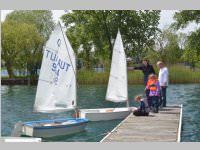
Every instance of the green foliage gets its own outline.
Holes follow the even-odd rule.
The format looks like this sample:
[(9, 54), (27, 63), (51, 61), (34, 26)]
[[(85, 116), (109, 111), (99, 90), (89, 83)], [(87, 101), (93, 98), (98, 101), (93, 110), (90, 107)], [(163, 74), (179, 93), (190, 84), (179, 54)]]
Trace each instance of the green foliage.
[(15, 21), (9, 20), (11, 21), (5, 21), (2, 25), (2, 51), (1, 56), (4, 61), (10, 77), (14, 77), (13, 69), (16, 68), (18, 69), (27, 67), (23, 65), (29, 64), (33, 64), (38, 58), (38, 54), (37, 49), (34, 49), (43, 42), (43, 38), (39, 36), (39, 35), (35, 26), (24, 23), (16, 23)]
[[(193, 69), (197, 66), (199, 67), (200, 65), (200, 28), (195, 31), (191, 33), (191, 34), (188, 38), (187, 44), (186, 46), (186, 50), (185, 50), (183, 55), (182, 58), (185, 62), (189, 63)], [(186, 10), (178, 12), (177, 12), (174, 17), (176, 21), (177, 22), (173, 25), (177, 27), (177, 29), (181, 28), (185, 28), (189, 23), (194, 22), (199, 23), (200, 21), (200, 10)]]
[[(169, 27), (170, 28), (165, 29), (157, 35), (156, 44), (156, 51), (149, 53), (148, 54), (150, 58), (153, 59), (153, 62), (155, 62), (155, 59), (164, 61), (166, 63), (170, 64), (174, 64), (180, 61), (181, 55), (182, 55), (182, 51), (179, 46), (179, 40), (180, 40), (178, 35)], [(180, 44), (184, 45), (183, 43)], [(153, 58), (150, 57), (155, 57)]]
[(195, 54), (200, 55), (200, 27), (199, 29), (192, 33), (189, 37), (188, 42), (188, 46), (192, 49), (194, 49), (198, 52)]
[[(170, 84), (181, 83), (200, 83), (200, 80), (199, 75), (200, 77), (200, 72), (199, 70), (193, 71), (192, 72), (189, 68), (182, 65), (169, 65), (171, 66), (167, 66), (169, 70), (169, 82)], [(88, 71), (83, 70), (81, 71), (79, 71), (77, 75), (79, 85), (80, 84), (107, 84), (108, 82), (109, 77), (109, 73), (108, 71), (99, 73), (97, 72), (86, 70)], [(143, 84), (143, 73), (140, 71), (128, 71), (128, 80), (129, 84)], [(154, 66), (157, 75), (158, 73), (158, 69), (155, 67)]]
[(197, 51), (193, 49), (185, 49), (183, 54), (182, 57), (183, 60), (191, 65), (191, 68), (194, 68), (196, 63), (200, 60), (198, 60), (199, 58), (197, 54)]
[(169, 42), (166, 47), (165, 50), (165, 57), (166, 55), (165, 60), (166, 63), (174, 64), (178, 62), (179, 62), (180, 58), (182, 53), (180, 52), (182, 52), (179, 47), (178, 45), (177, 38), (175, 35), (171, 35), (169, 38)]
[[(77, 79), (79, 84), (107, 84), (108, 82), (109, 77), (109, 73), (108, 71), (104, 72), (96, 72), (89, 70), (91, 71), (87, 70), (83, 70), (78, 72)], [(142, 72), (138, 71), (129, 71), (128, 74), (128, 79), (130, 84), (143, 84), (143, 76)]]
[(24, 11), (14, 11), (8, 15), (7, 15), (6, 19), (2, 24), (2, 55), (1, 53), (2, 59), (2, 65), (5, 66), (8, 71), (10, 77), (14, 77), (13, 68), (19, 69), (23, 69), (27, 68), (31, 76), (36, 74), (35, 69), (37, 67), (41, 64), (42, 52), (43, 46), (48, 38), (53, 28), (54, 24), (52, 19), (52, 15), (51, 11), (41, 10), (42, 11), (36, 10), (32, 10), (34, 11), (28, 10)]
[[(167, 66), (169, 70), (169, 82), (170, 84), (195, 83), (200, 83), (200, 77), (199, 79), (200, 74), (200, 72), (199, 70), (191, 71), (190, 68), (186, 67), (182, 65), (169, 65), (171, 66)], [(96, 72), (89, 70), (82, 70), (77, 72), (77, 76), (78, 84), (108, 84), (109, 74), (109, 72), (108, 71), (104, 72)], [(143, 84), (143, 73), (140, 71), (128, 71), (128, 81), (129, 85), (132, 84)], [(19, 76), (21, 77), (14, 77), (18, 79), (23, 79), (27, 77)], [(33, 79), (37, 79), (39, 77), (35, 76), (32, 76), (29, 78)], [(155, 67), (154, 66), (157, 75), (158, 73), (158, 69)], [(2, 77), (2, 79), (7, 79), (7, 77)]]
[(189, 63), (194, 70), (195, 66), (199, 67), (200, 65), (200, 39), (199, 41), (200, 35), (200, 29), (199, 29), (195, 32), (194, 32), (189, 36), (187, 46), (185, 50), (184, 49), (184, 53), (182, 57), (182, 58), (184, 61)]
[(158, 60), (162, 59), (161, 58), (161, 56), (160, 52), (156, 51), (152, 49), (148, 49), (146, 54), (146, 58), (150, 61), (151, 64), (156, 64)]
[(173, 83), (171, 84), (176, 83), (200, 83), (200, 72), (199, 70), (193, 71), (191, 71), (191, 69), (187, 67), (180, 65), (173, 65), (168, 67), (169, 69), (169, 77), (170, 83)]
[[(71, 42), (73, 47), (77, 54), (81, 44), (83, 49), (82, 53), (86, 54), (82, 56), (83, 60), (88, 61), (88, 57), (91, 57), (88, 52), (92, 44), (95, 51), (93, 57), (99, 58), (99, 63), (104, 63), (105, 66), (111, 59), (113, 46), (116, 35), (119, 28), (120, 30), (124, 44), (125, 49), (127, 56), (134, 57), (137, 62), (141, 60), (145, 53), (144, 49), (147, 47), (151, 47), (154, 43), (154, 39), (159, 21), (159, 17), (160, 11), (151, 11), (117, 10), (112, 10), (96, 11), (87, 10), (85, 11), (74, 11), (71, 13), (66, 14), (62, 16), (62, 19), (68, 29), (67, 34)], [(94, 59), (90, 60), (90, 62)]]
[(110, 72), (100, 72), (100, 73), (89, 70), (82, 70), (84, 71), (79, 71), (77, 76), (77, 80), (79, 84), (104, 84), (108, 83), (109, 73)]
[(190, 22), (195, 21), (197, 23), (199, 23), (200, 21), (200, 10), (182, 10), (184, 11), (177, 12), (175, 13), (174, 18), (176, 21), (177, 22), (173, 25), (178, 29), (181, 28), (185, 28)]
[(22, 23), (33, 24), (35, 25), (39, 34), (46, 40), (47, 40), (50, 34), (53, 29), (55, 24), (54, 23), (52, 17), (52, 12), (48, 10), (17, 10), (19, 11), (14, 11), (7, 15), (6, 18), (7, 21), (12, 20), (18, 23)]
[[(130, 63), (139, 63), (143, 57), (147, 57), (150, 60), (151, 64), (156, 64), (157, 60), (162, 60), (168, 64), (183, 63), (181, 62), (189, 63), (192, 68), (200, 67), (200, 29), (198, 29), (190, 35), (178, 34), (172, 27), (162, 30), (164, 31), (159, 31), (158, 27), (160, 11), (153, 11), (117, 10), (91, 10), (83, 10), (85, 11), (76, 10), (61, 17), (67, 28), (66, 33), (78, 58), (87, 70), (79, 71), (78, 80), (85, 83), (107, 83), (108, 79), (113, 46), (118, 29), (120, 29), (127, 57), (133, 58), (134, 62)], [(40, 66), (42, 57), (42, 49), (54, 26), (51, 11), (43, 10), (26, 10), (24, 11), (14, 11), (6, 17), (6, 19), (2, 24), (2, 30), (1, 34), (2, 38), (2, 51), (1, 55), (2, 59), (1, 63), (8, 71), (10, 77), (14, 76), (13, 69), (28, 69), (31, 76), (35, 75), (33, 69)], [(190, 22), (194, 21), (199, 24), (200, 11), (196, 10), (190, 11), (181, 11), (175, 14), (176, 23), (175, 24), (177, 28), (185, 27)], [(194, 71), (179, 66), (175, 66), (174, 69), (170, 67), (171, 71), (170, 77), (173, 82), (189, 82), (194, 80), (188, 79), (187, 81), (186, 77), (191, 75), (196, 81), (199, 74)], [(141, 72), (129, 71), (129, 83), (142, 83), (143, 76)], [(90, 71), (94, 66), (98, 66), (102, 65), (106, 68), (106, 73), (98, 73)], [(179, 75), (181, 76), (179, 81)]]

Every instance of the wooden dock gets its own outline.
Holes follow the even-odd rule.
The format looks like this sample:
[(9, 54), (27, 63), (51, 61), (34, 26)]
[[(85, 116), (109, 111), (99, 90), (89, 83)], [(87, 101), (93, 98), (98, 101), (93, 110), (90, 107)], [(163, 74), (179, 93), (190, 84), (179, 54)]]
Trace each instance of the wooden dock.
[(131, 114), (118, 125), (108, 134), (99, 142), (180, 142), (181, 138), (182, 115), (182, 105), (180, 106), (171, 106), (162, 108), (159, 112), (160, 113), (150, 113), (150, 115), (146, 117), (142, 116), (143, 117), (137, 117), (132, 114)]

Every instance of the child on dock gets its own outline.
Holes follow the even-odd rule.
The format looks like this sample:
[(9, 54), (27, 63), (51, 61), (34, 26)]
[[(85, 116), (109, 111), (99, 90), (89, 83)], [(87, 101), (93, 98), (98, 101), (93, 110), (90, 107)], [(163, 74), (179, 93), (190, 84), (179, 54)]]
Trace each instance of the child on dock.
[(158, 113), (159, 105), (160, 88), (159, 82), (156, 75), (155, 74), (151, 74), (150, 76), (149, 74), (149, 78), (146, 86), (145, 91), (147, 90), (151, 91), (149, 93), (148, 99), (148, 103), (151, 110), (152, 108), (154, 113)]
[(140, 103), (140, 106), (138, 107), (139, 108), (134, 111), (133, 112), (134, 115), (137, 116), (148, 116), (149, 114), (149, 106), (148, 105), (147, 98), (142, 98), (142, 96), (136, 96), (135, 99), (135, 101)]

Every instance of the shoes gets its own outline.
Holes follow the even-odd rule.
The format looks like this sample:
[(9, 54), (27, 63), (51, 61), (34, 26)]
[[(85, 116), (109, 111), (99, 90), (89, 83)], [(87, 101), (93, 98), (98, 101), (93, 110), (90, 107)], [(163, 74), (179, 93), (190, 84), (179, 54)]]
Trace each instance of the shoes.
[(157, 107), (153, 107), (153, 113), (158, 113), (159, 108)]
[(154, 113), (158, 113), (158, 111), (153, 111)]

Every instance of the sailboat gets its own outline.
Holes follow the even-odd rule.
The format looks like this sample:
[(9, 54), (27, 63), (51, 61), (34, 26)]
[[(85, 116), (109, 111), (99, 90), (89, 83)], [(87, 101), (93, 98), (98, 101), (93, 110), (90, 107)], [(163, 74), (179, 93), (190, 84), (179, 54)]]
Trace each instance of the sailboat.
[[(76, 74), (76, 58), (73, 50), (68, 39), (63, 31), (60, 22), (55, 27), (51, 34), (49, 39), (46, 44), (44, 48), (43, 58), (39, 77), (36, 95), (34, 106), (34, 111), (44, 113), (57, 113), (76, 109)], [(73, 134), (84, 130), (88, 122), (88, 119), (82, 118), (63, 118), (65, 119), (43, 120), (17, 123), (13, 132), (13, 136), (20, 133), (22, 135), (37, 137), (50, 137), (64, 135)]]
[(114, 44), (112, 58), (110, 73), (109, 79), (106, 96), (106, 100), (109, 101), (116, 102), (114, 103), (121, 102), (125, 102), (127, 103), (127, 107), (113, 108), (107, 108), (87, 109), (80, 109), (79, 112), (79, 116), (82, 118), (86, 118), (92, 121), (112, 120), (117, 119), (122, 119), (128, 116), (132, 111), (136, 109), (135, 107), (129, 107), (128, 96), (128, 92), (127, 71), (127, 65), (126, 56), (123, 45), (121, 35), (119, 30)]

